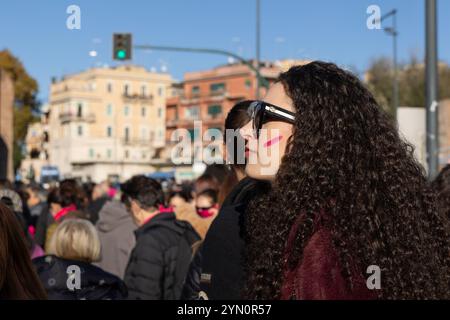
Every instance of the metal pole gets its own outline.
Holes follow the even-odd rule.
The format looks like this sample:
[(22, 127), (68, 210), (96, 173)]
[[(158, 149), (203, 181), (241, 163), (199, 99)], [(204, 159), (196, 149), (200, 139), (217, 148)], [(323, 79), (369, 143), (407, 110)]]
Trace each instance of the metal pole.
[(427, 140), (427, 157), (429, 176), (430, 178), (434, 178), (438, 171), (439, 162), (438, 147), (439, 146), (438, 139), (438, 87), (437, 64), (437, 19), (436, 15), (437, 7), (436, 0), (426, 0), (426, 118)]
[[(256, 0), (256, 67), (259, 74), (260, 68), (260, 0)], [(260, 99), (260, 80), (258, 76), (257, 78), (256, 99)]]
[(269, 82), (263, 77), (261, 75), (258, 68), (257, 68), (251, 63), (246, 60), (242, 57), (234, 53), (223, 50), (216, 49), (198, 48), (175, 47), (169, 46), (164, 46), (142, 45), (137, 45), (133, 46), (134, 49), (153, 50), (171, 51), (186, 52), (204, 53), (215, 54), (230, 56), (238, 60), (249, 67), (253, 71), (256, 73), (258, 81), (263, 86), (267, 88), (269, 87)]
[(398, 76), (397, 47), (397, 36), (398, 36), (396, 19), (397, 13), (397, 9), (393, 9), (381, 17), (379, 21), (381, 22), (388, 18), (392, 16), (393, 22), (392, 26), (384, 29), (387, 33), (393, 37), (393, 92), (392, 101), (393, 115), (395, 122), (397, 119), (397, 113), (399, 102)]

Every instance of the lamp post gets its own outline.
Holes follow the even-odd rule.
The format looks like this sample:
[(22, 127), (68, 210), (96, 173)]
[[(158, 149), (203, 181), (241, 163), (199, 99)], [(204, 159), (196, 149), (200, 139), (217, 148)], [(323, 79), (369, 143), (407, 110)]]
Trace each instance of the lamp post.
[(397, 113), (399, 101), (398, 83), (397, 52), (397, 38), (398, 34), (397, 29), (397, 11), (398, 10), (394, 9), (382, 16), (379, 21), (381, 22), (387, 18), (392, 17), (392, 27), (384, 28), (385, 32), (393, 37), (393, 67), (394, 71), (393, 84), (393, 111), (394, 119), (397, 120)]
[(426, 120), (427, 142), (427, 158), (429, 177), (432, 178), (437, 174), (439, 165), (439, 159), (438, 122), (438, 78), (437, 61), (438, 57), (437, 50), (437, 19), (436, 15), (437, 11), (437, 7), (436, 0), (426, 0), (425, 4), (426, 8), (426, 70)]

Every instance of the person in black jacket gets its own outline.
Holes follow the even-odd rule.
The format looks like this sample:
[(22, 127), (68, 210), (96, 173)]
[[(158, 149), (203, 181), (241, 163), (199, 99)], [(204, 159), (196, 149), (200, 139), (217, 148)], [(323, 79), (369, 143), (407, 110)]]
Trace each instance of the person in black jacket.
[(242, 298), (241, 293), (244, 283), (245, 277), (243, 265), (243, 254), (245, 247), (245, 242), (244, 238), (245, 230), (244, 218), (248, 203), (252, 199), (265, 190), (268, 184), (246, 177), (239, 182), (225, 200), (216, 218), (213, 222), (202, 244), (196, 253), (191, 263), (182, 293), (181, 299), (186, 300), (206, 299), (213, 300), (238, 300)]
[(239, 299), (244, 277), (242, 254), (245, 244), (242, 236), (244, 227), (243, 222), (247, 205), (251, 198), (257, 195), (262, 185), (255, 180), (245, 177), (245, 165), (247, 156), (243, 149), (238, 146), (245, 146), (239, 142), (240, 135), (233, 135), (229, 130), (238, 130), (250, 121), (248, 113), (248, 108), (253, 101), (247, 100), (238, 103), (230, 110), (225, 121), (224, 140), (227, 163), (230, 165), (230, 173), (221, 188), (219, 197), (221, 205), (220, 212), (210, 227), (204, 241), (198, 250), (190, 266), (183, 290), (181, 298), (185, 300), (202, 299)]
[(135, 232), (136, 238), (136, 244), (131, 254), (125, 274), (124, 280), (129, 290), (129, 299), (169, 300), (179, 299), (186, 275), (192, 256), (192, 247), (200, 240), (199, 236), (188, 222), (176, 220), (175, 213), (164, 210), (164, 195), (160, 184), (154, 180), (143, 176), (135, 176), (121, 186), (123, 194), (122, 199), (139, 227)]
[(34, 259), (33, 263), (50, 300), (110, 300), (123, 299), (127, 297), (127, 290), (124, 282), (117, 277), (91, 264), (93, 262), (98, 260), (100, 256), (100, 242), (95, 228), (88, 220), (71, 218), (65, 220), (57, 227), (50, 243), (49, 251), (50, 255), (45, 256)]

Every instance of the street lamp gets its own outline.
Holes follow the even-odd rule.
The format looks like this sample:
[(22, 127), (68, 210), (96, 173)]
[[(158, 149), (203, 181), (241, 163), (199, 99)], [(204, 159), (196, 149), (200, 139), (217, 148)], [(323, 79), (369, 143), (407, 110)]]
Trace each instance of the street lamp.
[(379, 20), (379, 23), (388, 18), (392, 16), (392, 27), (383, 28), (385, 32), (393, 37), (393, 67), (394, 71), (393, 84), (393, 107), (394, 119), (397, 120), (397, 113), (399, 101), (398, 84), (397, 60), (397, 36), (398, 36), (396, 19), (397, 15), (397, 9), (394, 9), (382, 16)]
[(430, 178), (434, 178), (438, 171), (439, 163), (438, 108), (438, 72), (437, 61), (438, 57), (437, 48), (437, 7), (436, 0), (426, 0), (426, 55), (426, 120), (427, 142), (427, 157), (429, 176)]

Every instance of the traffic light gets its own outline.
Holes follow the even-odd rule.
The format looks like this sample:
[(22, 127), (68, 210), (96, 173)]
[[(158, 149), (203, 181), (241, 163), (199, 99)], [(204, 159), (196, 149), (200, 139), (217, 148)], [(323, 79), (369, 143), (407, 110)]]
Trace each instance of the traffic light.
[(132, 37), (131, 33), (116, 33), (114, 34), (113, 35), (113, 59), (115, 60), (119, 60), (123, 61), (126, 60), (130, 60), (132, 56)]

